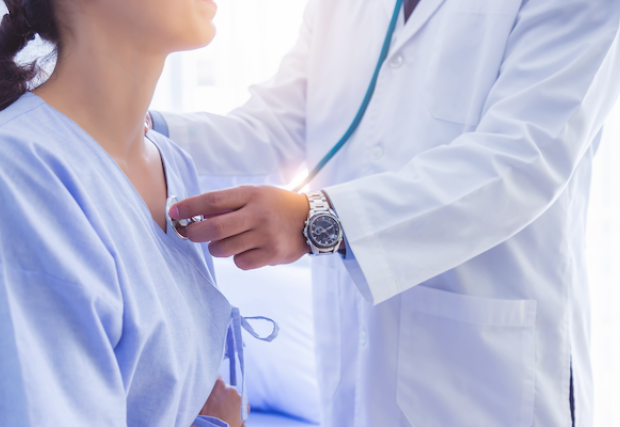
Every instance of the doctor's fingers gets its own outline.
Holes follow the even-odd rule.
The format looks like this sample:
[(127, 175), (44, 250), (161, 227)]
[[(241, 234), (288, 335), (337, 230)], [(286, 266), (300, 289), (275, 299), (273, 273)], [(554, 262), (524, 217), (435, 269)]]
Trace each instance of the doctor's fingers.
[[(223, 251), (228, 251), (228, 253), (237, 252), (234, 258), (235, 263), (237, 267), (243, 270), (248, 270), (291, 263), (296, 261), (310, 251), (303, 238), (297, 239), (281, 239), (263, 230), (256, 230), (230, 239)], [(242, 251), (243, 248), (252, 248), (248, 250)]]
[(274, 265), (271, 261), (273, 258), (269, 251), (262, 249), (253, 249), (234, 256), (234, 261), (237, 267), (242, 270), (251, 270), (261, 268), (270, 265)]
[(296, 252), (292, 246), (279, 243), (268, 231), (258, 229), (249, 231), (221, 240), (211, 241), (209, 245), (209, 251), (212, 256), (216, 257), (223, 258), (245, 254), (240, 259), (244, 269), (251, 269), (258, 268), (269, 265), (277, 265), (292, 262), (304, 255), (307, 251), (303, 249)]
[(221, 240), (211, 241), (209, 245), (209, 252), (214, 257), (225, 258), (243, 253), (255, 249), (259, 249), (259, 237), (257, 232), (253, 231), (250, 231)]
[(254, 187), (250, 186), (242, 186), (240, 187), (215, 191), (188, 198), (172, 206), (170, 210), (169, 215), (174, 219), (185, 219), (200, 215), (204, 215), (206, 218), (228, 211), (233, 211), (239, 209), (247, 204), (255, 191)]
[(254, 225), (254, 219), (243, 210), (238, 210), (208, 219), (204, 221), (191, 224), (186, 228), (185, 233), (187, 238), (194, 242), (206, 242), (223, 240), (246, 232), (252, 229)]

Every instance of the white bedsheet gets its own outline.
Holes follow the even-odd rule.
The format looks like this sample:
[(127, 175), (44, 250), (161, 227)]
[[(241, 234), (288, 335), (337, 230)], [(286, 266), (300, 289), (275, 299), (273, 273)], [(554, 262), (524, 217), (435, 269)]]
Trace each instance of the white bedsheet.
[(267, 413), (251, 412), (247, 421), (246, 422), (247, 427), (301, 427), (318, 426), (318, 424), (314, 424), (290, 418), (283, 415)]

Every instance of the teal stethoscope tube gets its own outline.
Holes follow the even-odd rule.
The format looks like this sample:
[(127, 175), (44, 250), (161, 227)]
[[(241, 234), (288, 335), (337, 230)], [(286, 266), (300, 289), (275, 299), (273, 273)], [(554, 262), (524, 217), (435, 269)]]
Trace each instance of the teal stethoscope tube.
[(361, 105), (353, 121), (343, 136), (332, 149), (328, 152), (308, 175), (293, 191), (298, 192), (316, 176), (325, 166), (340, 150), (348, 141), (357, 129), (365, 113), (374, 93), (379, 73), (386, 59), (390, 49), (392, 37), (393, 36), (402, 5), (403, 0), (397, 0), (391, 20), (373, 76)]

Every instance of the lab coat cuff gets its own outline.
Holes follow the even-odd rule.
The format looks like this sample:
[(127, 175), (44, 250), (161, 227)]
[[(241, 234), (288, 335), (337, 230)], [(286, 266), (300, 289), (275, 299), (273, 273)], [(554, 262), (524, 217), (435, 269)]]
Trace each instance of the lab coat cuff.
[[(352, 259), (354, 260), (355, 258), (349, 245), (346, 236), (346, 234), (343, 229), (343, 238), (345, 242), (345, 252), (343, 255), (341, 252), (341, 256), (343, 256), (343, 259)], [(337, 217), (338, 215), (336, 208), (335, 208), (329, 195), (326, 191), (322, 190), (321, 190), (327, 199), (332, 209), (336, 214)]]
[(341, 257), (344, 265), (359, 291), (365, 299), (369, 302), (373, 303), (374, 299), (369, 285), (359, 264), (352, 253), (350, 249), (347, 244), (347, 254)]
[(355, 252), (349, 241), (346, 231), (347, 227), (340, 215), (340, 209), (343, 205), (339, 202), (337, 206), (330, 195), (330, 194), (333, 189), (322, 189), (336, 214), (341, 221), (344, 235), (344, 240), (346, 251), (344, 255), (342, 255), (342, 262), (347, 270), (353, 281), (364, 298), (369, 302), (375, 304), (383, 301), (389, 298), (389, 296), (383, 296), (381, 290), (373, 290), (362, 268), (355, 255)]
[(346, 236), (346, 234), (343, 234), (343, 238), (345, 243), (345, 252), (341, 255), (344, 261), (345, 260), (349, 260), (356, 261), (355, 256)]
[(153, 125), (153, 129), (159, 133), (169, 138), (170, 134), (168, 125), (162, 113), (155, 111), (149, 111), (152, 121)]
[(198, 427), (229, 427), (229, 424), (219, 419), (207, 416), (198, 416), (193, 423), (193, 426)]

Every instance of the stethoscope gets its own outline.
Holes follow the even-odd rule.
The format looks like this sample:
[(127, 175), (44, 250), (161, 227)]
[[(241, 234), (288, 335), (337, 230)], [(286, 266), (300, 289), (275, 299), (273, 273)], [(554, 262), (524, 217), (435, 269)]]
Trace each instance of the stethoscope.
[(184, 229), (193, 223), (200, 222), (205, 220), (204, 216), (196, 216), (192, 218), (188, 219), (183, 219), (175, 220), (170, 217), (169, 212), (173, 205), (179, 202), (179, 200), (177, 196), (172, 195), (167, 199), (165, 209), (165, 214), (167, 222), (169, 226), (179, 238), (183, 240), (189, 239), (181, 234), (180, 235), (180, 230)]
[[(384, 63), (387, 58), (390, 49), (393, 36), (403, 2), (403, 0), (396, 0), (395, 6), (379, 58), (376, 65), (371, 81), (368, 87), (364, 98), (351, 124), (339, 141), (334, 146), (318, 163), (309, 173), (308, 175), (293, 191), (298, 192), (312, 180), (342, 148), (350, 139), (360, 124), (366, 112), (375, 90), (379, 74)], [(170, 196), (167, 201), (166, 206), (166, 219), (178, 237), (182, 239), (188, 239), (178, 232), (193, 223), (200, 222), (205, 220), (204, 216), (195, 217), (190, 219), (176, 220), (171, 219), (169, 215), (170, 208), (180, 200), (175, 196)]]

